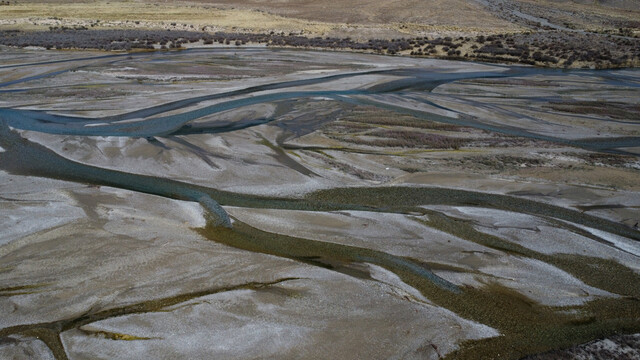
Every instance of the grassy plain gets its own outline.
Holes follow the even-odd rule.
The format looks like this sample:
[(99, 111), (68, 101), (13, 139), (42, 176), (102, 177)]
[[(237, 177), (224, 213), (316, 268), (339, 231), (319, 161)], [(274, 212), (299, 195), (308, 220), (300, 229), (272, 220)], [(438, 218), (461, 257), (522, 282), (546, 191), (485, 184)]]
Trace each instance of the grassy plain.
[[(77, 25), (94, 24), (99, 20), (95, 27), (100, 28), (125, 27), (161, 28), (200, 29), (207, 27), (212, 30), (259, 32), (277, 31), (300, 33), (312, 36), (350, 36), (362, 38), (405, 36), (415, 36), (430, 33), (476, 32), (480, 33), (509, 32), (518, 31), (520, 27), (491, 15), (477, 5), (450, 6), (443, 2), (415, 7), (389, 9), (381, 5), (361, 13), (356, 9), (369, 9), (354, 3), (345, 9), (338, 4), (327, 4), (324, 11), (314, 11), (318, 5), (305, 5), (298, 14), (283, 7), (265, 7), (246, 5), (234, 7), (231, 1), (215, 5), (179, 2), (156, 4), (125, 1), (100, 2), (25, 2), (3, 7), (0, 13), (0, 26), (7, 28), (45, 29), (53, 25)], [(408, 16), (409, 12), (420, 15)]]

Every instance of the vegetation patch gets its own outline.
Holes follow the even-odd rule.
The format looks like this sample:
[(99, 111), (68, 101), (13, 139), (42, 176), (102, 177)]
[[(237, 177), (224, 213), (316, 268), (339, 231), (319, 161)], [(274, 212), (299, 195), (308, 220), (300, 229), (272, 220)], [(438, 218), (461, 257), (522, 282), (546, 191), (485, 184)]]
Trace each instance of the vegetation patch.
[(640, 39), (621, 37), (609, 37), (598, 34), (556, 31), (533, 32), (471, 37), (428, 37), (358, 40), (334, 37), (308, 37), (298, 34), (272, 31), (268, 33), (234, 33), (220, 32), (212, 33), (193, 30), (141, 30), (137, 29), (121, 30), (89, 30), (85, 27), (53, 27), (48, 31), (27, 32), (12, 30), (0, 31), (0, 44), (19, 47), (34, 46), (62, 49), (93, 49), (112, 50), (155, 49), (157, 44), (162, 49), (181, 48), (183, 44), (200, 41), (206, 44), (218, 43), (227, 45), (264, 44), (268, 46), (350, 50), (382, 54), (496, 62), (517, 63), (551, 67), (574, 67), (609, 68), (631, 67), (640, 65)]
[(132, 335), (120, 333), (111, 332), (107, 331), (94, 331), (80, 328), (80, 330), (84, 333), (89, 335), (102, 337), (107, 339), (114, 340), (125, 341), (148, 340), (155, 339), (148, 337), (140, 337)]
[(361, 145), (381, 147), (393, 147), (414, 148), (419, 147), (437, 149), (458, 149), (465, 144), (466, 140), (461, 138), (451, 137), (442, 135), (419, 132), (399, 130), (378, 130), (365, 135), (380, 139), (366, 139), (358, 137), (347, 137), (342, 140)]
[(575, 114), (583, 114), (604, 116), (616, 119), (636, 119), (640, 122), (637, 115), (640, 114), (640, 104), (633, 104), (609, 101), (577, 101), (575, 102), (550, 102), (548, 107), (554, 110)]

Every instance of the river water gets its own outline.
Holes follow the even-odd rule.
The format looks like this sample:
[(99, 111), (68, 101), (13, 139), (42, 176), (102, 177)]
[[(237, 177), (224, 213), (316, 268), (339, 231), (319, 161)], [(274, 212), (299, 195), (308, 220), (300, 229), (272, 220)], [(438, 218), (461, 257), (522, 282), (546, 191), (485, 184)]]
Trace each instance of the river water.
[[(440, 188), (396, 188), (400, 198), (412, 200), (400, 204), (390, 198), (387, 203), (372, 205), (362, 195), (358, 201), (343, 204), (336, 200), (322, 201), (313, 200), (313, 195), (306, 199), (274, 198), (234, 193), (163, 178), (122, 172), (79, 163), (65, 158), (40, 145), (26, 141), (11, 128), (60, 135), (91, 136), (143, 137), (150, 138), (171, 136), (177, 134), (187, 136), (191, 133), (217, 133), (230, 132), (265, 124), (277, 119), (269, 116), (260, 121), (241, 122), (232, 126), (199, 125), (196, 130), (191, 127), (190, 122), (220, 113), (250, 106), (287, 100), (301, 100), (321, 97), (353, 105), (370, 105), (432, 121), (475, 128), (509, 135), (569, 145), (592, 150), (629, 153), (622, 148), (640, 147), (640, 137), (626, 136), (577, 139), (550, 136), (512, 125), (502, 125), (462, 116), (445, 116), (401, 103), (393, 104), (379, 99), (391, 96), (398, 98), (410, 97), (413, 102), (416, 94), (429, 93), (443, 84), (474, 79), (517, 78), (544, 76), (575, 78), (601, 76), (610, 84), (632, 88), (638, 85), (638, 71), (609, 71), (605, 72), (548, 70), (523, 67), (495, 67), (494, 71), (447, 72), (414, 66), (410, 68), (360, 71), (301, 79), (276, 82), (208, 95), (201, 95), (99, 118), (63, 115), (47, 111), (16, 108), (0, 108), (0, 145), (6, 151), (0, 155), (0, 168), (10, 172), (115, 187), (177, 199), (199, 202), (209, 213), (209, 220), (213, 226), (231, 226), (231, 221), (222, 206), (235, 206), (323, 211), (332, 210), (375, 210), (381, 207), (402, 212), (411, 207), (426, 204), (473, 205), (541, 215), (552, 214), (556, 218), (596, 227), (602, 230), (640, 240), (637, 232), (618, 226), (614, 223), (574, 211), (526, 200), (491, 194)], [(394, 80), (351, 89), (331, 89), (332, 82), (355, 79), (372, 75), (394, 77)], [(47, 77), (56, 77), (74, 68), (3, 82), (0, 86), (9, 87)], [(454, 113), (452, 109), (424, 100), (425, 104)], [(335, 200), (340, 198), (339, 192), (358, 192), (357, 188), (336, 191)], [(199, 104), (216, 99), (216, 104), (193, 108)], [(314, 86), (323, 90), (297, 90), (306, 86)], [(42, 62), (31, 66), (42, 66), (50, 63)], [(181, 56), (189, 56), (190, 51), (184, 51)], [(95, 57), (101, 61), (111, 57)], [(156, 55), (156, 61), (164, 55)], [(174, 56), (167, 52), (166, 57)]]
[[(334, 186), (314, 188), (301, 194), (245, 191), (240, 187), (219, 186), (216, 181), (196, 182), (187, 175), (173, 178), (161, 172), (97, 165), (93, 156), (104, 149), (85, 145), (86, 155), (73, 157), (55, 147), (56, 140), (92, 143), (137, 140), (170, 152), (166, 138), (207, 159), (213, 168), (217, 159), (191, 139), (210, 139), (212, 146), (250, 146), (259, 138), (280, 158), (279, 171), (291, 170), (312, 184), (322, 171), (290, 155), (276, 137), (275, 145), (267, 140), (270, 131), (293, 130), (296, 135), (309, 134), (355, 109), (364, 108), (484, 133), (553, 147), (549, 153), (571, 149), (581, 153), (600, 153), (632, 159), (640, 155), (640, 119), (636, 113), (640, 76), (639, 70), (560, 70), (427, 60), (416, 60), (358, 54), (261, 49), (196, 49), (181, 51), (127, 54), (97, 54), (50, 52), (51, 60), (34, 51), (20, 55), (28, 60), (0, 65), (0, 170), (10, 174), (69, 181), (74, 183), (104, 186), (197, 203), (205, 210), (207, 225), (196, 230), (203, 238), (244, 250), (285, 258), (370, 281), (376, 281), (363, 265), (370, 264), (385, 268), (431, 301), (466, 318), (494, 327), (504, 336), (496, 338), (501, 347), (516, 344), (509, 356), (550, 348), (569, 341), (581, 341), (622, 329), (639, 330), (637, 324), (629, 324), (627, 313), (640, 314), (635, 284), (638, 275), (614, 260), (533, 250), (519, 242), (488, 234), (480, 219), (466, 220), (432, 209), (487, 209), (544, 220), (546, 225), (521, 232), (541, 232), (552, 226), (583, 241), (593, 241), (626, 258), (634, 258), (640, 233), (611, 217), (595, 216), (589, 211), (626, 208), (618, 203), (569, 207), (557, 190), (559, 201), (542, 200), (523, 191), (519, 193), (437, 184), (397, 185), (392, 182), (361, 185), (332, 179)], [(286, 211), (350, 217), (356, 212), (405, 217), (430, 228), (429, 234), (444, 233), (492, 250), (477, 256), (472, 250), (463, 257), (477, 259), (499, 253), (502, 257), (472, 271), (474, 276), (498, 267), (499, 261), (529, 261), (545, 268), (621, 296), (606, 299), (608, 306), (589, 308), (595, 320), (584, 321), (578, 311), (560, 311), (534, 303), (508, 288), (488, 284), (484, 291), (448, 280), (423, 259), (382, 249), (366, 243), (357, 245), (337, 241), (332, 237), (313, 239), (262, 230), (227, 214), (229, 208), (274, 211)], [(235, 162), (233, 166), (264, 165), (260, 157)], [(447, 273), (466, 272), (462, 267), (439, 264)], [(33, 325), (1, 329), (0, 334), (14, 334)], [(305, 109), (305, 105), (324, 103), (327, 111)], [(64, 354), (61, 343), (48, 341), (48, 347)], [(496, 227), (511, 228), (510, 215)], [(578, 192), (597, 191), (586, 187), (576, 187)], [(221, 135), (239, 143), (223, 143)], [(494, 279), (515, 281), (499, 274)], [(561, 330), (566, 338), (552, 337)], [(303, 150), (304, 146), (293, 143), (292, 148)], [(625, 312), (611, 310), (619, 305)], [(604, 107), (610, 114), (597, 113)], [(454, 153), (465, 155), (465, 148)], [(427, 165), (420, 171), (430, 173)], [(320, 150), (342, 150), (329, 147)]]

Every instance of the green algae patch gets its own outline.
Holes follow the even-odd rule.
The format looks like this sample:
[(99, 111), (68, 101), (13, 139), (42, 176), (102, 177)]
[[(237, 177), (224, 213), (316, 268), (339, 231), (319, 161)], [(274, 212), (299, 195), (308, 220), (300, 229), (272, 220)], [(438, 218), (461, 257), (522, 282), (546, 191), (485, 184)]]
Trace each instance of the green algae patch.
[[(24, 330), (19, 332), (12, 332), (15, 333), (19, 333), (25, 336), (36, 338), (44, 342), (51, 351), (56, 360), (67, 360), (68, 358), (60, 337), (60, 326), (57, 324), (46, 324), (46, 326), (32, 326), (26, 325)], [(3, 331), (0, 329), (0, 336), (3, 336)]]
[(581, 255), (558, 254), (556, 255), (544, 257), (544, 261), (570, 273), (588, 285), (617, 294), (627, 297), (640, 299), (640, 275), (629, 268), (612, 259), (604, 259)]
[[(599, 299), (586, 304), (578, 314), (570, 315), (563, 312), (563, 308), (548, 308), (537, 305), (525, 306), (513, 306), (514, 301), (502, 302), (509, 297), (501, 297), (496, 289), (490, 289), (486, 295), (474, 294), (477, 301), (487, 301), (495, 306), (493, 312), (483, 312), (484, 323), (497, 329), (504, 335), (494, 338), (465, 342), (460, 349), (450, 354), (447, 358), (452, 359), (517, 359), (527, 355), (568, 347), (595, 339), (622, 333), (632, 333), (640, 330), (640, 304), (636, 301), (613, 299)], [(470, 319), (481, 320), (473, 316), (474, 310), (467, 313)]]
[[(513, 359), (554, 349), (563, 348), (614, 334), (637, 332), (640, 328), (640, 275), (614, 260), (569, 254), (542, 254), (506, 240), (476, 230), (471, 221), (455, 219), (433, 211), (425, 211), (429, 217), (428, 221), (417, 219), (421, 223), (473, 242), (514, 255), (536, 259), (555, 266), (571, 274), (588, 285), (625, 296), (621, 298), (602, 298), (591, 301), (581, 306), (563, 307), (551, 307), (539, 305), (523, 295), (496, 283), (486, 285), (481, 289), (466, 287), (464, 293), (473, 300), (463, 306), (457, 301), (448, 301), (445, 307), (463, 316), (496, 328), (504, 335), (499, 337), (468, 342), (457, 351), (447, 357), (453, 359)], [(478, 308), (484, 304), (486, 309)]]
[(88, 335), (97, 336), (112, 340), (125, 341), (149, 340), (157, 339), (158, 338), (145, 337), (141, 337), (127, 334), (105, 331), (97, 331), (91, 330), (81, 329), (79, 330)]
[[(422, 222), (426, 225), (513, 255), (541, 260), (569, 272), (586, 283), (625, 296), (609, 298), (598, 298), (582, 305), (568, 306), (549, 306), (538, 303), (519, 292), (496, 282), (484, 281), (480, 289), (469, 286), (456, 287), (457, 291), (446, 288), (409, 266), (398, 266), (387, 254), (369, 249), (292, 237), (259, 230), (236, 220), (233, 229), (208, 227), (197, 230), (211, 240), (241, 249), (284, 257), (361, 278), (367, 278), (366, 274), (354, 272), (356, 263), (367, 262), (384, 267), (399, 276), (402, 281), (418, 290), (435, 305), (451, 310), (463, 318), (487, 325), (499, 331), (501, 335), (496, 337), (463, 342), (458, 350), (448, 355), (448, 359), (516, 359), (533, 354), (570, 346), (614, 334), (640, 332), (640, 291), (635, 285), (625, 288), (625, 284), (640, 284), (640, 276), (614, 261), (583, 256), (563, 255), (544, 255), (505, 240), (476, 231), (470, 221), (454, 219), (439, 213), (422, 210), (429, 215), (429, 220)], [(400, 258), (424, 269), (470, 272), (459, 267), (421, 262), (415, 259)]]
[(417, 289), (434, 304), (448, 309), (464, 318), (484, 324), (498, 330), (501, 336), (464, 342), (458, 350), (448, 355), (447, 359), (518, 359), (524, 356), (559, 348), (563, 348), (613, 334), (639, 332), (640, 328), (640, 302), (635, 298), (605, 298), (597, 299), (580, 306), (561, 307), (545, 306), (506, 286), (493, 282), (487, 282), (480, 288), (464, 286), (461, 293), (456, 294), (443, 291), (410, 274), (399, 274), (403, 281)]
[(365, 188), (359, 187), (357, 188), (336, 188), (317, 191), (306, 195), (307, 202), (320, 204), (346, 207), (351, 206), (367, 206), (377, 208), (402, 210), (411, 207), (427, 205), (478, 206), (559, 219), (598, 229), (635, 240), (640, 240), (640, 232), (609, 220), (585, 214), (574, 210), (513, 196), (444, 188), (422, 187), (375, 187)]
[(33, 284), (31, 285), (25, 285), (8, 287), (0, 288), (0, 297), (7, 297), (19, 295), (23, 295), (37, 293), (42, 291), (37, 290), (50, 284)]
[(208, 226), (199, 230), (202, 235), (211, 240), (233, 247), (287, 258), (339, 272), (359, 278), (370, 278), (369, 274), (360, 264), (365, 263), (375, 264), (397, 274), (405, 273), (413, 275), (445, 291), (455, 293), (460, 291), (457, 286), (436, 275), (423, 265), (405, 257), (396, 256), (383, 252), (366, 248), (312, 240), (271, 233), (254, 228), (239, 221), (235, 221), (232, 228), (227, 228)]
[[(629, 268), (612, 259), (605, 259), (577, 254), (543, 254), (514, 243), (492, 235), (486, 234), (475, 229), (471, 221), (456, 219), (434, 211), (422, 210), (429, 216), (429, 220), (415, 219), (420, 223), (448, 233), (460, 238), (497, 250), (513, 255), (527, 257), (550, 264), (571, 274), (586, 284), (606, 291), (625, 296), (640, 297), (640, 275)], [(568, 225), (571, 229), (575, 227)]]
[[(65, 319), (51, 322), (21, 325), (12, 326), (0, 329), (0, 338), (6, 336), (14, 334), (20, 334), (24, 336), (37, 338), (45, 343), (53, 353), (56, 360), (67, 360), (68, 358), (60, 337), (61, 332), (73, 329), (79, 329), (85, 325), (103, 320), (127, 315), (166, 311), (169, 307), (182, 304), (197, 298), (224, 292), (239, 290), (258, 290), (265, 289), (283, 282), (300, 279), (298, 278), (281, 278), (268, 283), (252, 282), (232, 286), (206, 289), (163, 298), (154, 299), (114, 308), (94, 312), (90, 311), (75, 318)], [(104, 332), (104, 336), (108, 338), (112, 336), (117, 340), (148, 340), (142, 338), (134, 339), (125, 334)]]

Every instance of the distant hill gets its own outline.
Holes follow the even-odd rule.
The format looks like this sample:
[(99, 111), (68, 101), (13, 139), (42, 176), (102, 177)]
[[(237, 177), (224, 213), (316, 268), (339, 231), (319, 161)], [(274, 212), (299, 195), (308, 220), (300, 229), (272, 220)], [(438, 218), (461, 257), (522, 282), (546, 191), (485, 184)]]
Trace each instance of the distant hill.
[[(226, 31), (241, 29), (249, 31), (262, 31), (269, 29), (325, 36), (349, 35), (361, 38), (426, 35), (445, 32), (466, 34), (491, 33), (503, 33), (551, 28), (596, 31), (609, 31), (625, 28), (640, 32), (640, 0), (391, 0), (273, 0), (169, 0), (160, 2), (148, 0), (127, 1), (123, 0), (10, 0), (12, 4), (33, 5), (34, 9), (24, 8), (12, 15), (6, 5), (0, 15), (0, 20), (4, 18), (45, 15), (67, 19), (135, 20), (160, 22), (185, 21), (195, 26), (211, 25)], [(43, 8), (47, 3), (51, 7)]]
[(143, 0), (5, 0), (0, 11), (0, 42), (15, 46), (34, 46), (66, 48), (98, 48), (108, 50), (136, 48), (180, 48), (184, 43), (199, 42), (242, 45), (246, 43), (309, 48), (346, 49), (396, 55), (528, 64), (541, 66), (603, 68), (640, 67), (640, 0), (341, 0), (168, 0), (162, 2)]
[(549, 1), (552, 2), (563, 2), (579, 4), (586, 5), (594, 5), (626, 10), (636, 10), (640, 9), (640, 0), (570, 0), (572, 1), (564, 0)]

